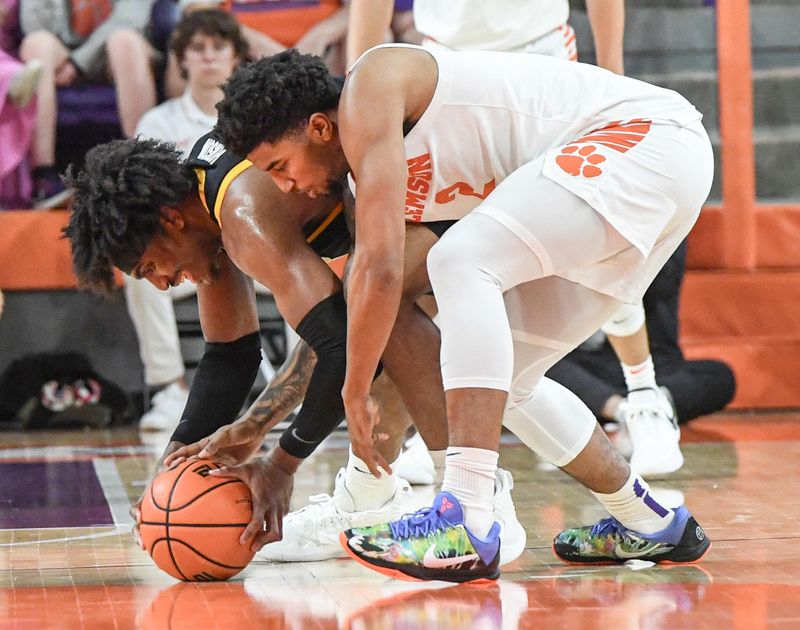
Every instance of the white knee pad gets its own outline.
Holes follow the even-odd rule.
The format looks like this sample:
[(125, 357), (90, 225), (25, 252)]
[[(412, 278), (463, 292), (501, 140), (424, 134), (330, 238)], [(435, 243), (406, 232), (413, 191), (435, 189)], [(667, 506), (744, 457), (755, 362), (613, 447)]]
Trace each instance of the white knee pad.
[(640, 302), (639, 304), (623, 304), (618, 310), (602, 327), (602, 331), (607, 335), (619, 337), (627, 337), (632, 335), (639, 331), (645, 323), (645, 314), (643, 306)]
[(523, 400), (516, 400), (512, 391), (503, 419), (504, 426), (514, 433), (523, 443), (547, 461), (559, 467), (569, 464), (587, 445), (596, 427), (596, 421), (592, 413), (578, 397), (563, 386), (548, 378), (542, 378), (533, 393)]

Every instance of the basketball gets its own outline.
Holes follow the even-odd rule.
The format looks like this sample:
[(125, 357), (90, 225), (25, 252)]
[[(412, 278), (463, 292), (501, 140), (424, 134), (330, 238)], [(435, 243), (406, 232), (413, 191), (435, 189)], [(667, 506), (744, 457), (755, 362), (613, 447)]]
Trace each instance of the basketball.
[(232, 478), (208, 476), (211, 470), (221, 468), (219, 464), (205, 459), (183, 463), (158, 475), (145, 493), (141, 508), (141, 537), (146, 549), (158, 567), (173, 577), (185, 581), (208, 581), (225, 580), (237, 574), (249, 563), (254, 554), (248, 545), (240, 545), (239, 538), (250, 520), (252, 512), (252, 501), (249, 489), (242, 481)]

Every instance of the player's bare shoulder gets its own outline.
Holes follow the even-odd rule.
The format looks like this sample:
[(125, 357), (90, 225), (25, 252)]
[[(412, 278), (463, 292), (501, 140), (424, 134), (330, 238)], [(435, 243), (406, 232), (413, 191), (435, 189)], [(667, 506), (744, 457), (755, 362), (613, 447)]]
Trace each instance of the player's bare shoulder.
[(340, 112), (342, 107), (360, 110), (365, 103), (371, 103), (368, 107), (377, 109), (376, 104), (403, 101), (404, 116), (405, 120), (416, 120), (422, 115), (433, 97), (438, 78), (438, 68), (435, 58), (423, 48), (414, 46), (380, 46), (367, 51), (356, 63), (348, 73), (341, 99)]

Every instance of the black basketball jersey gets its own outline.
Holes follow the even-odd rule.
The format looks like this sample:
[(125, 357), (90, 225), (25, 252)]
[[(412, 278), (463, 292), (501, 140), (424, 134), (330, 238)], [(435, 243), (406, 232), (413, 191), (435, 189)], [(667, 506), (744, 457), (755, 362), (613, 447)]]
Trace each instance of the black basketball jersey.
[[(189, 155), (187, 162), (193, 168), (198, 180), (198, 191), (201, 202), (214, 221), (221, 227), (220, 214), (225, 195), (232, 182), (242, 173), (253, 166), (252, 162), (227, 151), (222, 143), (211, 132), (203, 136), (196, 142)], [(341, 202), (329, 214), (319, 225), (309, 225), (304, 228), (306, 240), (315, 252), (322, 258), (332, 260), (348, 254), (351, 240)]]

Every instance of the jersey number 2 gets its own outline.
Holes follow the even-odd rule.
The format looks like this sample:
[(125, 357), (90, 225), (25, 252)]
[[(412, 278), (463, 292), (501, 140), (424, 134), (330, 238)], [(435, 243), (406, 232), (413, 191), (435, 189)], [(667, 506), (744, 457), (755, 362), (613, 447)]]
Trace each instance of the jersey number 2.
[(476, 197), (480, 199), (484, 199), (493, 191), (496, 186), (496, 181), (492, 179), (484, 185), (482, 192), (477, 192), (471, 185), (466, 182), (458, 182), (439, 191), (435, 197), (435, 202), (441, 205), (449, 203), (454, 201), (457, 195), (469, 196)]

